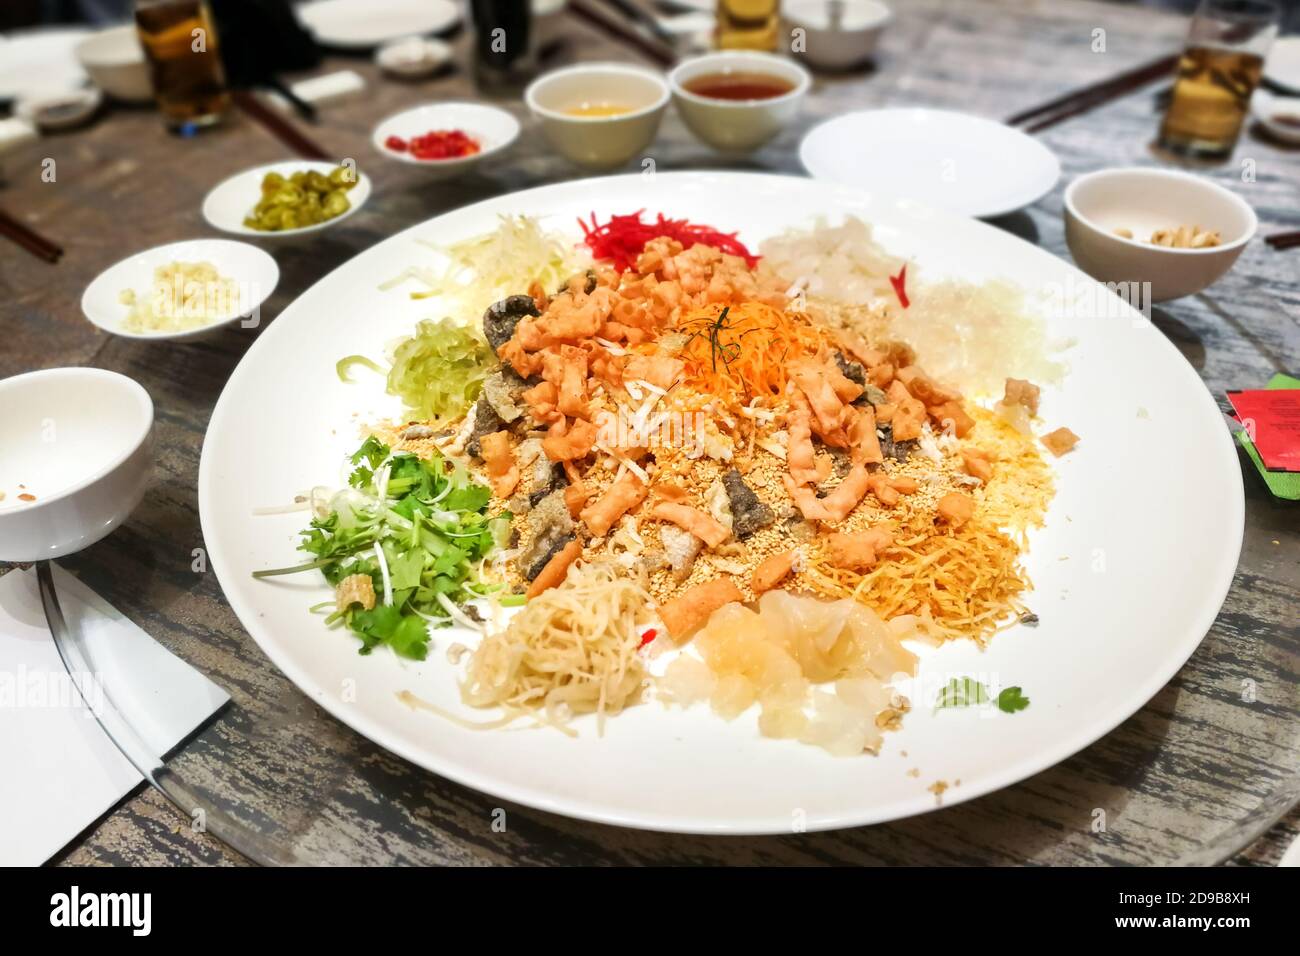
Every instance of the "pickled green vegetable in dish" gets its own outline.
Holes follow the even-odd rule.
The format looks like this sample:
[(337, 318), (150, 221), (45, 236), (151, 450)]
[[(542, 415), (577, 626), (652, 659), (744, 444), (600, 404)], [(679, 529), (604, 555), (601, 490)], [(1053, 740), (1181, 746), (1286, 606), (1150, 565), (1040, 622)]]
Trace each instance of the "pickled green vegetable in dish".
[(250, 214), (244, 219), (244, 227), (261, 231), (283, 231), (317, 225), (346, 213), (352, 207), (347, 194), (357, 183), (359, 176), (352, 167), (341, 165), (326, 174), (313, 170), (297, 171), (287, 177), (275, 172), (266, 173), (261, 185), (261, 198)]

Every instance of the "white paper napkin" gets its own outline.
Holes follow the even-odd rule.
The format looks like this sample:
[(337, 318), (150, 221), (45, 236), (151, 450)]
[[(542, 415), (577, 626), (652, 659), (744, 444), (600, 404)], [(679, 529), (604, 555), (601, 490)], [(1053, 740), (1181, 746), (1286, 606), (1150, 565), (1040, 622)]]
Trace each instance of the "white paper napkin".
[[(39, 865), (50, 858), (140, 783), (140, 776), (104, 733), (62, 664), (45, 621), (34, 569), (0, 575), (0, 865)], [(55, 580), (65, 618), (83, 629), (96, 674), (76, 676), (95, 708), (107, 690), (117, 707), (156, 753), (165, 755), (229, 699), (221, 689), (174, 656), (70, 574), (55, 567)]]

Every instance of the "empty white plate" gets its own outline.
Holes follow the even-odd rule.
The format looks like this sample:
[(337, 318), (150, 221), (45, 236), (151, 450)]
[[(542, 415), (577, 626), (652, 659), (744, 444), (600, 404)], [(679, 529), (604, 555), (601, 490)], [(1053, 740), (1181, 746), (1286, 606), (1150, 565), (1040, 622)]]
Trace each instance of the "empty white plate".
[(1277, 38), (1268, 55), (1264, 67), (1264, 78), (1289, 92), (1300, 94), (1300, 36)]
[(332, 227), (352, 216), (367, 200), (371, 191), (371, 180), (358, 170), (358, 183), (346, 193), (350, 203), (349, 209), (338, 216), (320, 223), (295, 229), (275, 231), (257, 230), (244, 226), (244, 221), (261, 199), (261, 184), (267, 173), (276, 172), (288, 179), (294, 172), (314, 170), (327, 175), (338, 165), (330, 162), (306, 160), (288, 160), (255, 167), (234, 175), (213, 188), (205, 198), (201, 212), (209, 224), (220, 231), (252, 238), (283, 239), (304, 235)]
[[(419, 106), (384, 119), (373, 129), (372, 140), (374, 148), (389, 158), (426, 168), (436, 176), (448, 176), (462, 172), (512, 144), (519, 134), (520, 124), (510, 113), (495, 107), (470, 102), (451, 102)], [(469, 156), (455, 158), (424, 160), (414, 157), (409, 151), (403, 152), (389, 148), (385, 143), (392, 135), (407, 140), (436, 131), (459, 130), (479, 143), (480, 151)]]
[[(107, 268), (86, 288), (82, 298), (82, 311), (92, 323), (110, 333), (130, 338), (160, 340), (181, 339), (200, 335), (254, 313), (278, 285), (279, 266), (268, 253), (247, 243), (222, 239), (199, 239), (166, 244), (137, 253)], [(224, 312), (207, 319), (202, 325), (178, 331), (128, 331), (122, 327), (130, 307), (121, 301), (122, 291), (130, 289), (137, 297), (151, 295), (156, 269), (173, 262), (210, 263), (222, 278), (236, 282), (238, 295)]]
[(459, 22), (461, 15), (458, 6), (448, 0), (314, 0), (296, 7), (300, 20), (320, 44), (342, 49), (371, 49), (385, 42), (407, 36), (438, 33), (448, 30)]
[(800, 160), (811, 176), (918, 202), (959, 215), (987, 218), (1017, 210), (1044, 196), (1059, 179), (1060, 165), (1055, 155), (1037, 140), (1006, 125), (969, 114), (922, 108), (902, 108), (864, 111), (841, 115), (816, 126), (805, 136), (800, 147)]

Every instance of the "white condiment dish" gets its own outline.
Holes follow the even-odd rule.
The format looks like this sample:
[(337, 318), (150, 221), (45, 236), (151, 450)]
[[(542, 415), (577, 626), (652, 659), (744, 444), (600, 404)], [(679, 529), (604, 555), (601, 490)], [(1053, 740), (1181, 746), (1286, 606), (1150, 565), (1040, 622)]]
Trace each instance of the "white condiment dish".
[[(1257, 218), (1252, 208), (1236, 194), (1210, 180), (1180, 171), (1138, 167), (1103, 170), (1078, 177), (1064, 191), (1066, 241), (1077, 265), (1095, 279), (1107, 283), (1150, 283), (1149, 295), (1143, 295), (1143, 301), (1160, 302), (1199, 292), (1213, 283), (1231, 268), (1257, 230)], [(1156, 230), (1176, 228), (1183, 225), (1219, 232), (1222, 244), (1203, 248), (1173, 248), (1142, 241)], [(1135, 238), (1128, 239), (1114, 233), (1120, 229), (1129, 230)]]
[(93, 82), (109, 96), (117, 100), (134, 103), (152, 101), (153, 92), (148, 68), (135, 24), (128, 24), (99, 31), (80, 41), (75, 48), (76, 58)]
[(412, 79), (430, 76), (446, 66), (452, 60), (452, 48), (446, 43), (438, 39), (414, 36), (395, 40), (384, 44), (376, 51), (375, 62), (385, 72), (398, 77)]
[(834, 0), (785, 0), (781, 11), (789, 32), (802, 29), (804, 44), (802, 56), (816, 68), (828, 70), (845, 70), (862, 64), (872, 59), (881, 34), (892, 18), (890, 8), (877, 0), (839, 0), (837, 20)]
[(1252, 97), (1251, 106), (1253, 116), (1270, 135), (1283, 142), (1295, 145), (1300, 143), (1300, 96), (1276, 96), (1263, 89), (1257, 89)]
[(349, 209), (338, 216), (320, 223), (290, 230), (272, 231), (255, 230), (244, 225), (244, 219), (250, 215), (261, 198), (261, 183), (268, 173), (275, 172), (287, 178), (294, 172), (314, 170), (327, 176), (339, 164), (308, 160), (288, 160), (255, 167), (236, 174), (217, 185), (206, 195), (202, 208), (203, 217), (214, 228), (227, 233), (251, 238), (270, 239), (287, 239), (321, 231), (335, 226), (352, 216), (365, 204), (371, 192), (371, 180), (358, 170), (358, 183), (346, 193), (350, 204)]
[(42, 130), (55, 131), (74, 129), (87, 123), (97, 112), (103, 100), (103, 94), (95, 86), (76, 89), (24, 93), (13, 105), (14, 115)]
[[(513, 115), (500, 108), (469, 102), (452, 102), (423, 105), (391, 116), (378, 123), (372, 134), (372, 143), (375, 149), (388, 158), (424, 168), (436, 177), (445, 178), (462, 173), (508, 148), (518, 137), (520, 125)], [(479, 143), (480, 151), (468, 156), (443, 159), (418, 159), (410, 153), (391, 149), (385, 144), (390, 136), (397, 136), (407, 141), (435, 130), (455, 130), (460, 130)]]
[[(82, 310), (89, 321), (105, 331), (122, 337), (147, 340), (178, 340), (202, 335), (237, 321), (247, 320), (251, 328), (260, 324), (259, 308), (277, 286), (279, 275), (278, 265), (266, 251), (247, 243), (222, 239), (199, 239), (166, 244), (133, 254), (105, 270), (86, 288), (81, 301)], [(204, 325), (179, 331), (130, 331), (122, 326), (130, 307), (121, 301), (122, 292), (129, 289), (138, 297), (153, 294), (154, 270), (174, 262), (209, 262), (223, 278), (237, 283), (238, 296), (225, 311), (207, 320)], [(213, 300), (224, 301), (224, 293), (217, 293)]]
[[(592, 63), (567, 67), (543, 75), (531, 83), (525, 92), (525, 101), (552, 147), (575, 164), (591, 170), (611, 169), (622, 165), (641, 153), (655, 136), (669, 99), (669, 87), (660, 73), (644, 67), (613, 63)], [(580, 116), (567, 112), (593, 102), (614, 103), (626, 108), (627, 112), (606, 116)]]
[[(700, 140), (723, 153), (744, 153), (757, 149), (789, 126), (798, 114), (803, 99), (811, 85), (811, 77), (807, 70), (791, 59), (756, 51), (725, 51), (706, 54), (683, 61), (668, 75), (675, 106), (688, 127)], [(790, 90), (775, 97), (747, 100), (732, 100), (708, 97), (689, 91), (687, 84), (704, 76), (729, 73), (760, 74), (791, 84)]]
[(127, 518), (144, 494), (152, 464), (153, 403), (145, 390), (130, 378), (107, 370), (72, 367), (36, 371), (0, 380), (0, 448), (0, 493), (0, 561), (24, 562), (56, 558), (85, 548), (104, 537)]

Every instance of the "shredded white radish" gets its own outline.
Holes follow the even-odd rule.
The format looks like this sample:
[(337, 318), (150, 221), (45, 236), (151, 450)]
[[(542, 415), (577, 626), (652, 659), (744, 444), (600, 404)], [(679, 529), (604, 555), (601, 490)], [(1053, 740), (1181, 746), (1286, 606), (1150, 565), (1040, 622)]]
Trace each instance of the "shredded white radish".
[(392, 605), (392, 590), (390, 574), (386, 559), (383, 551), (381, 543), (377, 541), (374, 546), (374, 550), (381, 572), (384, 596), (384, 605)]

